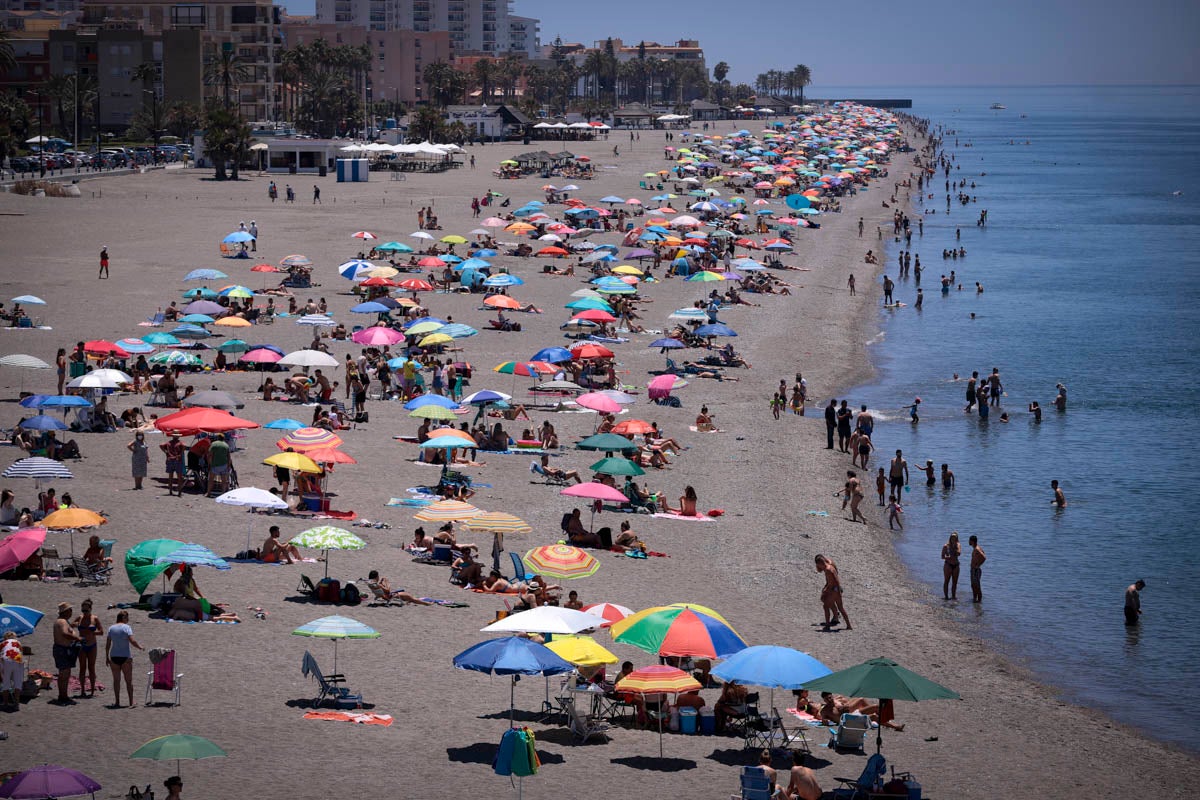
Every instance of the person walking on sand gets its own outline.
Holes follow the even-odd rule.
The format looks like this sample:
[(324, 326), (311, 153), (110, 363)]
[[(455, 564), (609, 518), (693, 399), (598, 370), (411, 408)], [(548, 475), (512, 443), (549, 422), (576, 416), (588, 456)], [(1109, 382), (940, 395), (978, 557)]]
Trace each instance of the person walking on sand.
[(853, 273), (851, 273), (848, 278), (847, 285), (849, 289), (849, 293), (852, 297), (856, 295), (856, 284), (855, 277)]
[(825, 575), (825, 584), (821, 592), (821, 598), (825, 619), (822, 627), (827, 629), (839, 623), (839, 613), (846, 623), (846, 630), (852, 630), (851, 622), (844, 608), (842, 595), (843, 591), (838, 570), (834, 562), (823, 555), (817, 554), (815, 558), (816, 571)]
[(114, 708), (120, 708), (121, 686), (121, 679), (123, 676), (129, 699), (129, 708), (136, 707), (133, 697), (133, 667), (131, 646), (143, 651), (144, 649), (134, 638), (132, 628), (128, 625), (129, 613), (126, 609), (117, 613), (116, 622), (108, 628), (106, 640), (106, 662), (113, 673)]
[(100, 254), (100, 262), (98, 279), (106, 279), (110, 277), (109, 272), (109, 254), (106, 245), (102, 247)]
[(318, 185), (314, 184), (313, 187), (313, 204), (321, 204), (320, 189)]
[(1066, 507), (1067, 503), (1064, 492), (1061, 489), (1057, 480), (1052, 480), (1051, 485), (1054, 495), (1052, 502), (1057, 508), (1061, 509)]
[(846, 505), (846, 501), (848, 501), (852, 516), (851, 521), (856, 522), (860, 521), (864, 524), (867, 524), (867, 520), (860, 510), (860, 505), (865, 495), (862, 488), (861, 483), (857, 477), (856, 472), (852, 471), (847, 471), (847, 480), (845, 484), (845, 500), (843, 504), (843, 509)]
[(834, 435), (838, 425), (836, 399), (831, 399), (824, 413), (827, 438), (827, 444), (825, 449), (834, 449)]
[(978, 603), (982, 602), (983, 597), (981, 585), (982, 566), (986, 559), (986, 555), (978, 543), (978, 538), (975, 534), (968, 538), (971, 547), (970, 580), (972, 592), (972, 602)]
[(1139, 622), (1141, 613), (1140, 602), (1140, 591), (1145, 588), (1146, 584), (1143, 579), (1139, 579), (1133, 584), (1126, 588), (1125, 593), (1124, 613), (1126, 626), (1136, 626)]
[(944, 600), (957, 599), (957, 588), (960, 572), (960, 564), (961, 548), (958, 532), (951, 532), (948, 541), (941, 550), (941, 556), (943, 563), (943, 575), (944, 579), (943, 586)]

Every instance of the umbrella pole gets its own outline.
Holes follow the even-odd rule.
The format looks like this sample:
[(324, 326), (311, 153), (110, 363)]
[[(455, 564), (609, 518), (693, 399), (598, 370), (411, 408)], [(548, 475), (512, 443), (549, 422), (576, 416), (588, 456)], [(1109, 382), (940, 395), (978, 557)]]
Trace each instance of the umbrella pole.
[(514, 675), (511, 680), (510, 685), (510, 728), (515, 726), (515, 686), (518, 676)]
[[(882, 735), (883, 725), (880, 723), (877, 728), (877, 754), (881, 754), (882, 740)], [(880, 719), (882, 719), (882, 708), (883, 698), (878, 701), (877, 707), (879, 710), (877, 713)]]
[(662, 724), (663, 710), (664, 706), (660, 701), (659, 711), (657, 715), (658, 716), (660, 749), (660, 759), (663, 758), (663, 735)]
[(339, 674), (337, 669), (338, 643), (338, 639), (334, 638), (333, 641), (335, 654), (334, 652), (334, 675)]
[(328, 557), (329, 550), (327, 549), (323, 551), (325, 563), (325, 578), (328, 579), (329, 575), (329, 555)]

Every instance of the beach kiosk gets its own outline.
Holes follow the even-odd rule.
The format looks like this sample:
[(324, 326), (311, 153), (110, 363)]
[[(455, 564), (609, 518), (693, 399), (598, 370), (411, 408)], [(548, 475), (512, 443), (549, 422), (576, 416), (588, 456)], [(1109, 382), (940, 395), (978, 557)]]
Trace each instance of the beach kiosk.
[(337, 182), (367, 182), (369, 178), (369, 160), (357, 158), (338, 158), (336, 164)]

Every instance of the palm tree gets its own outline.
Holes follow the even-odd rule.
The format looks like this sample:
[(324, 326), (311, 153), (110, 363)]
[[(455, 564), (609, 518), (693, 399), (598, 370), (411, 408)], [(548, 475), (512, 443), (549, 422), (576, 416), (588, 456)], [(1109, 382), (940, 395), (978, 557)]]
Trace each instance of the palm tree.
[(70, 138), (66, 109), (69, 104), (74, 104), (74, 85), (71, 76), (62, 73), (51, 75), (37, 90), (51, 100), (54, 106), (58, 122), (59, 134), (64, 138)]
[(598, 50), (593, 50), (588, 54), (581, 68), (582, 73), (588, 77), (585, 83), (586, 94), (596, 99), (600, 98), (602, 79), (607, 67), (603, 53)]
[(466, 85), (466, 75), (445, 62), (438, 61), (427, 64), (424, 68), (422, 77), (429, 91), (429, 100), (439, 107), (443, 108), (461, 97)]
[(10, 33), (6, 30), (0, 29), (0, 75), (4, 74), (15, 67), (17, 62), (14, 49), (10, 40)]
[(28, 105), (14, 94), (10, 92), (0, 92), (0, 162), (4, 161), (8, 156), (17, 153), (21, 143), (27, 138), (31, 126), (30, 121), (31, 111)]
[(800, 105), (804, 105), (804, 88), (812, 83), (812, 78), (810, 69), (805, 64), (798, 64), (791, 72), (793, 83), (800, 92)]
[[(251, 130), (239, 113), (227, 108), (216, 107), (210, 110), (206, 119), (205, 142), (205, 151), (214, 164), (216, 180), (237, 179), (240, 161), (244, 156), (251, 139)], [(227, 177), (226, 168), (227, 163), (231, 165), (231, 171)]]
[(471, 72), (474, 83), (479, 87), (481, 103), (487, 103), (491, 98), (494, 83), (499, 76), (499, 70), (495, 61), (488, 58), (481, 58), (472, 65)]
[(222, 49), (217, 58), (207, 64), (205, 70), (205, 83), (209, 85), (217, 85), (222, 87), (224, 105), (228, 110), (232, 105), (232, 93), (234, 88), (249, 80), (251, 75), (251, 69), (249, 65), (231, 50)]
[(500, 63), (498, 79), (503, 92), (503, 98), (507, 101), (511, 102), (515, 96), (517, 84), (524, 75), (525, 63), (517, 54), (509, 53)]

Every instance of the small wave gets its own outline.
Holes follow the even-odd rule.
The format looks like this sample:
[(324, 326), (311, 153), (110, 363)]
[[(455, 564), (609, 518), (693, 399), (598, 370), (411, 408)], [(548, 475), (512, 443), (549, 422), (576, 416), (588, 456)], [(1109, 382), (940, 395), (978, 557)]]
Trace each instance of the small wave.
[(871, 346), (883, 342), (886, 337), (886, 332), (881, 331), (870, 339), (865, 342), (865, 346)]

